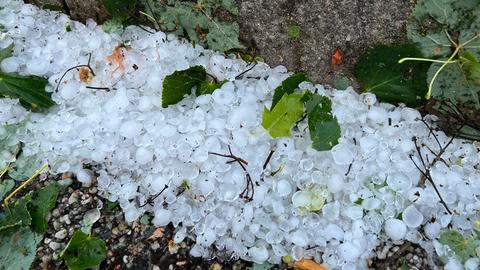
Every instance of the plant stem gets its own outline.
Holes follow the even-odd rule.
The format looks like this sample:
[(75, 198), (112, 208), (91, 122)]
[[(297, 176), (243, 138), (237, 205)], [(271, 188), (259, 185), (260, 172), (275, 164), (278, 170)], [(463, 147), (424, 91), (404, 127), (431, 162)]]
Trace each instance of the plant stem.
[(431, 94), (433, 87), (434, 82), (436, 78), (443, 69), (458, 53), (463, 47), (463, 44), (462, 44), (458, 46), (457, 46), (455, 50), (452, 54), (442, 65), (435, 73), (430, 82), (429, 85), (428, 91), (425, 98), (427, 99), (427, 100), (431, 98)]
[(48, 161), (27, 180), (23, 183), (16, 189), (5, 198), (3, 202), (4, 205), (7, 205), (9, 200), (14, 196), (22, 189), (28, 184), (32, 181), (41, 173), (48, 167)]
[(406, 57), (401, 59), (397, 62), (400, 64), (406, 61), (421, 61), (428, 62), (441, 63), (445, 63), (449, 64), (453, 63), (457, 63), (456, 59), (455, 61), (436, 60), (432, 59), (424, 58)]

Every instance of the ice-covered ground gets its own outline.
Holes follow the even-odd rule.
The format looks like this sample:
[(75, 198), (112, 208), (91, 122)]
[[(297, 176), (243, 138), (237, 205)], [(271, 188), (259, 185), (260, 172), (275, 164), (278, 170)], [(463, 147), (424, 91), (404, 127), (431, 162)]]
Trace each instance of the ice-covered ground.
[[(429, 149), (437, 153), (440, 147), (416, 110), (377, 102), (372, 94), (359, 95), (350, 89), (343, 91), (326, 89), (322, 86), (304, 82), (299, 88), (315, 91), (332, 99), (334, 112), (342, 129), (341, 142), (330, 151), (318, 152), (312, 149), (306, 123), (300, 123), (290, 138), (272, 139), (260, 125), (264, 105), (270, 106), (273, 89), (291, 74), (283, 67), (272, 68), (260, 63), (241, 79), (234, 78), (249, 65), (243, 61), (207, 50), (161, 32), (150, 34), (137, 27), (129, 27), (123, 32), (107, 34), (91, 20), (86, 25), (70, 20), (66, 15), (42, 10), (17, 1), (1, 0), (0, 25), (5, 26), (0, 41), (0, 49), (15, 43), (14, 56), (1, 62), (1, 70), (48, 77), (56, 106), (46, 114), (31, 113), (25, 128), (17, 136), (24, 143), (23, 155), (34, 155), (50, 164), (53, 172), (73, 171), (81, 182), (97, 186), (100, 193), (110, 200), (119, 202), (128, 221), (134, 221), (147, 211), (154, 215), (153, 224), (162, 226), (172, 222), (177, 229), (174, 241), (181, 241), (188, 235), (193, 235), (197, 241), (190, 253), (195, 256), (213, 257), (211, 246), (227, 254), (260, 263), (266, 261), (277, 263), (285, 256), (312, 258), (334, 269), (366, 269), (366, 258), (375, 257), (375, 247), (382, 241), (400, 241), (404, 239), (420, 244), (433, 255), (435, 239), (449, 226), (468, 232), (478, 218), (480, 188), (479, 145), (455, 139), (442, 156), (445, 162), (437, 162), (431, 169), (432, 176), (453, 215), (447, 213), (430, 183), (423, 188), (417, 187), (421, 174), (408, 156), (413, 155), (417, 165), (421, 163), (412, 138), (416, 137), (424, 159), (432, 161), (435, 157)], [(219, 79), (230, 80), (211, 95), (189, 96), (178, 104), (165, 109), (161, 107), (162, 80), (167, 74), (199, 64)], [(246, 187), (245, 173), (240, 166), (210, 152), (228, 154), (228, 146), (236, 156), (248, 162), (247, 169), (254, 183), (253, 201), (247, 201), (238, 196)], [(111, 91), (90, 89), (81, 81), (77, 69), (67, 73), (57, 92), (55, 88), (61, 75), (74, 65), (87, 64), (89, 56), (95, 75), (88, 86), (108, 87)], [(0, 100), (0, 124), (18, 122), (26, 113), (14, 100)], [(120, 43), (128, 46), (124, 51), (125, 71), (106, 59)], [(306, 205), (323, 195), (326, 201), (321, 211), (311, 212), (294, 207), (292, 200), (294, 193), (296, 205)], [(435, 132), (441, 144), (445, 145), (449, 139), (443, 132)], [(95, 179), (93, 171), (84, 168), (90, 163), (96, 164), (99, 176)], [(271, 150), (275, 151), (266, 169), (261, 168)], [(143, 205), (166, 187), (152, 204)], [(449, 253), (441, 245), (435, 244), (439, 252)], [(468, 264), (475, 268), (477, 261), (471, 259)], [(448, 264), (453, 267), (459, 263), (452, 259)]]

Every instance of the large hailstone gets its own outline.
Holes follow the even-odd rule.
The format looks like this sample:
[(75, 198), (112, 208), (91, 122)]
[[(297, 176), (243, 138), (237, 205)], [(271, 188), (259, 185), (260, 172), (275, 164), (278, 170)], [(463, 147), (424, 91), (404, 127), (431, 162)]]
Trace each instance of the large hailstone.
[(418, 227), (422, 224), (423, 220), (423, 216), (417, 209), (414, 205), (409, 205), (403, 212), (403, 220), (408, 227), (414, 228)]
[(402, 220), (396, 219), (390, 219), (385, 222), (385, 232), (388, 237), (395, 241), (400, 240), (405, 238), (407, 230), (407, 226), (406, 225)]
[(328, 191), (326, 188), (316, 185), (312, 185), (303, 190), (296, 192), (292, 197), (292, 204), (296, 207), (301, 211), (308, 211), (313, 212), (318, 211), (322, 209), (325, 203), (326, 198), (328, 195)]

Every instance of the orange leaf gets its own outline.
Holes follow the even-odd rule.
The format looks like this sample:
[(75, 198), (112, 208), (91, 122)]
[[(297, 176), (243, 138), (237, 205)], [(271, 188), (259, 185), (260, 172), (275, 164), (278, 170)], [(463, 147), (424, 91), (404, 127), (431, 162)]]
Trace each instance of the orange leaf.
[(326, 267), (319, 264), (311, 260), (305, 259), (301, 259), (301, 260), (295, 263), (294, 269), (297, 270), (328, 270)]
[(340, 48), (336, 48), (333, 53), (331, 59), (331, 70), (335, 69), (336, 66), (342, 63), (343, 59), (343, 53)]
[(107, 56), (107, 60), (114, 68), (113, 72), (117, 71), (118, 70), (123, 73), (125, 70), (125, 55), (127, 51), (127, 47), (121, 45), (116, 47), (111, 55)]
[(159, 238), (163, 237), (165, 229), (161, 227), (159, 228), (157, 228), (148, 239), (149, 240), (153, 241)]

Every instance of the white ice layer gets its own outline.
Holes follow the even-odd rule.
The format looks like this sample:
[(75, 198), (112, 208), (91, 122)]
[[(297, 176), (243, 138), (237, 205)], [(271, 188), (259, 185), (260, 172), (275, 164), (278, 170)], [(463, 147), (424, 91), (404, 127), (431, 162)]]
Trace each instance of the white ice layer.
[[(46, 114), (31, 113), (24, 133), (18, 134), (24, 144), (23, 154), (37, 156), (51, 165), (54, 172), (73, 171), (82, 183), (96, 185), (100, 193), (110, 200), (119, 202), (128, 221), (133, 221), (146, 212), (153, 213), (155, 225), (162, 226), (172, 222), (177, 229), (175, 241), (179, 242), (189, 235), (195, 237), (197, 243), (190, 252), (195, 256), (213, 257), (212, 245), (226, 254), (260, 263), (266, 261), (277, 263), (287, 254), (296, 259), (307, 257), (326, 264), (333, 269), (366, 269), (366, 258), (375, 257), (375, 248), (381, 241), (406, 239), (420, 244), (432, 254), (434, 239), (449, 226), (462, 230), (469, 230), (478, 218), (480, 188), (479, 145), (456, 139), (442, 156), (448, 165), (438, 161), (431, 170), (440, 192), (454, 214), (448, 215), (429, 182), (424, 188), (416, 187), (421, 175), (408, 156), (420, 163), (412, 138), (417, 137), (425, 160), (435, 158), (427, 148), (438, 151), (439, 147), (416, 110), (377, 102), (373, 94), (358, 95), (350, 89), (343, 91), (325, 89), (321, 84), (301, 83), (301, 89), (315, 91), (332, 99), (334, 112), (342, 129), (341, 142), (330, 151), (318, 152), (311, 148), (306, 123), (302, 123), (293, 132), (292, 138), (272, 139), (260, 125), (263, 108), (270, 105), (273, 89), (291, 74), (282, 66), (271, 68), (261, 62), (240, 80), (234, 78), (247, 68), (247, 63), (188, 43), (171, 35), (159, 32), (150, 34), (136, 27), (129, 27), (123, 32), (107, 34), (91, 20), (85, 25), (71, 20), (65, 15), (47, 11), (17, 1), (1, 0), (0, 23), (4, 28), (0, 41), (0, 49), (15, 43), (14, 55), (1, 63), (1, 70), (48, 77), (56, 106)], [(188, 97), (178, 104), (165, 109), (161, 107), (162, 80), (167, 74), (201, 64), (218, 79), (231, 81), (210, 95)], [(298, 190), (320, 190), (326, 201), (321, 211), (311, 212), (296, 208), (292, 203), (292, 197)], [(254, 183), (254, 199), (248, 202), (238, 196), (247, 184), (241, 167), (209, 152), (228, 154), (228, 145), (234, 154), (248, 162), (247, 168)], [(72, 66), (87, 63), (90, 55), (95, 76), (89, 86), (109, 87), (111, 91), (88, 89), (75, 70), (66, 75), (57, 92), (53, 91), (61, 75)], [(0, 124), (16, 122), (27, 113), (15, 101), (2, 99), (0, 103)], [(106, 59), (120, 43), (131, 48), (125, 51), (125, 73), (110, 64)], [(272, 149), (274, 153), (265, 171), (261, 167)], [(296, 198), (303, 205), (311, 203), (303, 193)], [(439, 142), (444, 145), (450, 138), (438, 131)], [(147, 200), (162, 191), (168, 186), (152, 203), (141, 207)], [(83, 167), (88, 163), (97, 164), (95, 172)]]

